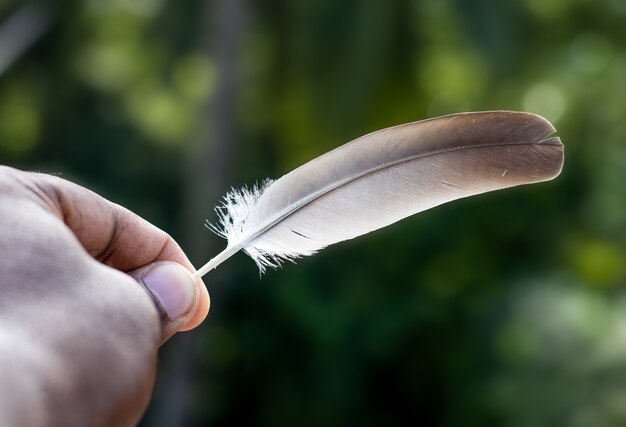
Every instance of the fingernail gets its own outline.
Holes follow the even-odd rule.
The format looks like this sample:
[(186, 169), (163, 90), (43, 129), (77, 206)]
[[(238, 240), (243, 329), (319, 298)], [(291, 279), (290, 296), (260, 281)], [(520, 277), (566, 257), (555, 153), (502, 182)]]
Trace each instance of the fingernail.
[(146, 272), (141, 279), (144, 284), (158, 301), (170, 320), (176, 320), (189, 312), (195, 302), (196, 286), (195, 280), (191, 273), (179, 264), (168, 262), (165, 262), (156, 264)]

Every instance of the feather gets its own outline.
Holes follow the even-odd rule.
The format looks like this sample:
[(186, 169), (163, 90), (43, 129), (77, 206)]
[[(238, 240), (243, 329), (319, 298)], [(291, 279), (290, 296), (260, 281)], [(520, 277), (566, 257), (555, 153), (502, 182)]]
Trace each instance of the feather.
[(283, 261), (313, 254), (326, 246), (356, 237), (386, 226), (406, 217), (456, 199), (519, 185), (550, 180), (560, 173), (563, 163), (563, 146), (558, 137), (550, 137), (556, 130), (546, 119), (531, 113), (496, 111), (456, 114), (392, 127), (368, 134), (331, 151), (299, 167), (279, 179), (228, 193), (218, 208), (219, 226), (210, 225), (215, 232), (228, 240), (227, 248), (195, 273), (202, 276), (241, 249), (252, 257), (262, 273), (268, 267), (278, 267)]

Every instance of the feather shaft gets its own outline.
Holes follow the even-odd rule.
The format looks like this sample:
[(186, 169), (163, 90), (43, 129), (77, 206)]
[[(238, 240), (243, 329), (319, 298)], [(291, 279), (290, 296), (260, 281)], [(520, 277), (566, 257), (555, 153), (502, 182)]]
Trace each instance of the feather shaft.
[(219, 253), (215, 257), (211, 259), (198, 270), (194, 273), (195, 277), (199, 278), (203, 276), (210, 271), (214, 269), (218, 266), (224, 261), (229, 258), (237, 252), (243, 248), (239, 246), (229, 246)]

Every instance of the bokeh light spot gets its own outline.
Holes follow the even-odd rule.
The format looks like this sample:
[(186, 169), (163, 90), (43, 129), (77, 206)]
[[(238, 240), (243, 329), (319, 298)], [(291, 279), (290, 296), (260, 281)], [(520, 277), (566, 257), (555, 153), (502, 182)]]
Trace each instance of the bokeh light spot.
[(556, 122), (561, 118), (565, 111), (566, 107), (566, 100), (562, 91), (555, 85), (548, 83), (538, 83), (528, 89), (523, 100), (523, 106), (524, 110), (542, 115), (552, 122)]
[(177, 87), (182, 94), (192, 100), (199, 101), (203, 101), (209, 97), (213, 89), (215, 82), (215, 70), (212, 62), (208, 57), (198, 54), (193, 54), (182, 58), (175, 66), (173, 73), (173, 78)]
[(605, 69), (609, 62), (612, 52), (612, 48), (607, 39), (600, 34), (592, 32), (586, 32), (576, 37), (572, 43), (570, 48), (570, 52), (573, 66), (580, 71), (586, 74), (595, 74)]

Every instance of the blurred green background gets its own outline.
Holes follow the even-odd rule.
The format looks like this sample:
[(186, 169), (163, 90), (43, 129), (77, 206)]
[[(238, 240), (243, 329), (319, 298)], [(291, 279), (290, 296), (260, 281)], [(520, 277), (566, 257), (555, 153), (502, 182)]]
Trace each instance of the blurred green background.
[(0, 1), (0, 162), (16, 167), (62, 174), (141, 214), (177, 239), (198, 267), (225, 245), (202, 226), (205, 219), (216, 220), (212, 208), (230, 187), (280, 176), (300, 164), (355, 137), (383, 127), (458, 111), (508, 109), (536, 112), (553, 121), (566, 147), (565, 170), (556, 181), (481, 196), (445, 205), (358, 240), (340, 244), (260, 278), (253, 262), (239, 254), (205, 278), (212, 296), (212, 310), (205, 324), (194, 332), (179, 335), (163, 348), (157, 390), (142, 426), (380, 426), (403, 425), (454, 426), (626, 426), (626, 19), (624, 0), (359, 0), (114, 0), (4, 1)]

